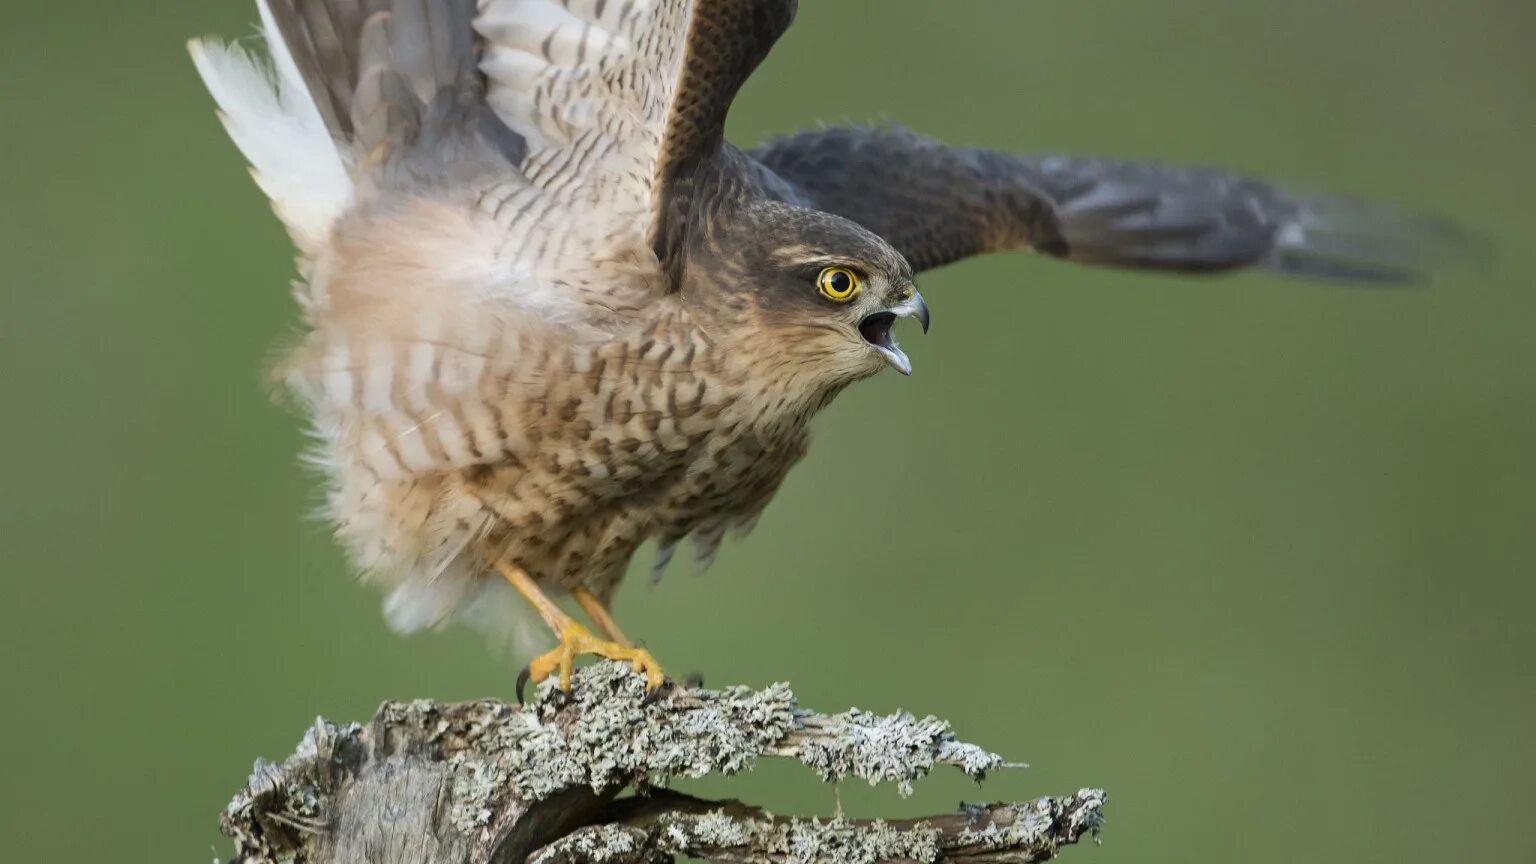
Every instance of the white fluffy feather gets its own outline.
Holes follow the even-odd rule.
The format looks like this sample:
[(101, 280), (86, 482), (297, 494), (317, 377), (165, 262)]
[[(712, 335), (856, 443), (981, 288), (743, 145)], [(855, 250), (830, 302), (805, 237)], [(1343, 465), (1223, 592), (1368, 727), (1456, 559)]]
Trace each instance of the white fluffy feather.
[(390, 627), (398, 633), (409, 634), (442, 627), (457, 622), (467, 623), (485, 637), (493, 653), (501, 658), (520, 664), (551, 646), (547, 628), (542, 625), (533, 607), (503, 579), (483, 578), (444, 578), (430, 582), (400, 582), (389, 592), (384, 605), (385, 617)]
[(351, 205), (354, 189), (346, 163), (303, 82), (292, 57), (280, 35), (265, 0), (257, 0), (270, 62), (235, 45), (226, 45), (212, 39), (197, 39), (188, 43), (192, 59), (219, 108), (219, 114), (227, 132), (251, 165), (253, 175), (302, 253), (311, 258), (326, 241), (334, 222)]

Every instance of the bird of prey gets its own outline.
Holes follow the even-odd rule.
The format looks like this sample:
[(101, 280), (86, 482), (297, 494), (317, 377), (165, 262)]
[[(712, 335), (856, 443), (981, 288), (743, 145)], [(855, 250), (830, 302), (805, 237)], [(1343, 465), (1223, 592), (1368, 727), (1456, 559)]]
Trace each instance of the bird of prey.
[[(1023, 249), (1076, 262), (1197, 273), (1256, 267), (1299, 276), (1378, 282), (1412, 277), (1415, 222), (1337, 199), (1301, 196), (1228, 172), (1058, 156), (1026, 156), (946, 145), (899, 128), (853, 127), (801, 132), (746, 151), (724, 140), (725, 117), (739, 89), (794, 18), (797, 0), (258, 0), (266, 56), (205, 39), (189, 49), (225, 125), (297, 246), (302, 333), (279, 372), (310, 418), (337, 536), (362, 576), (387, 588), (386, 617), (404, 631), (485, 615), (510, 585), (533, 605), (559, 640), (524, 671), (568, 686), (573, 658), (587, 652), (632, 663), (654, 689), (665, 679), (659, 664), (615, 625), (606, 604), (640, 544), (655, 539), (663, 565), (685, 537), (707, 564), (727, 530), (749, 530), (808, 445), (807, 423), (845, 387), (889, 367), (911, 373), (892, 324), (910, 315), (926, 330), (930, 315), (913, 274), (980, 253)], [(601, 637), (555, 602), (568, 594), (589, 614)]]

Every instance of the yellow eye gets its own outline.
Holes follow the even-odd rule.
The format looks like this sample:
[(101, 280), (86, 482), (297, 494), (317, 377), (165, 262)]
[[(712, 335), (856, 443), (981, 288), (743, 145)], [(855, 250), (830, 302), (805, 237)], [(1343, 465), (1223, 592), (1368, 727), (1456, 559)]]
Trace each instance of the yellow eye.
[(862, 287), (860, 278), (855, 273), (848, 269), (840, 267), (830, 267), (821, 271), (817, 280), (818, 289), (823, 296), (834, 301), (843, 302), (850, 300)]

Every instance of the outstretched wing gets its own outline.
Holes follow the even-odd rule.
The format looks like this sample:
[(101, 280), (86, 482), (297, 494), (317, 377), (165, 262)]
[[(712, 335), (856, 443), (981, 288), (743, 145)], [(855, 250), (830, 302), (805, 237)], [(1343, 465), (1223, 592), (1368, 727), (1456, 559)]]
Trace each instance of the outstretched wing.
[[(499, 117), (529, 144), (523, 171), (536, 187), (563, 198), (563, 205), (646, 239), (664, 261), (670, 255), (679, 221), (674, 196), (689, 193), (676, 182), (720, 147), (727, 110), (739, 89), (793, 19), (797, 0), (482, 0), (475, 27), (486, 43), (481, 67), (489, 81), (489, 103)], [(492, 194), (499, 218), (517, 218), (519, 190), (509, 183)]]
[(1413, 278), (1454, 240), (1449, 228), (1345, 199), (1297, 195), (1256, 180), (1225, 171), (1052, 155), (1022, 156), (987, 150), (951, 147), (898, 128), (853, 127), (804, 132), (770, 142), (750, 154), (792, 186), (804, 204), (848, 217), (887, 239), (921, 271), (981, 253), (1028, 249), (1083, 263), (1190, 272), (1209, 272), (1258, 267), (1298, 276), (1366, 282), (1402, 282)]
[[(691, 193), (679, 181), (721, 145), (726, 112), (740, 87), (793, 19), (797, 0), (258, 0), (273, 70), (237, 48), (202, 39), (193, 43), (193, 55), (222, 109), (226, 123), (304, 254), (312, 258), (340, 216), (378, 190), (448, 190), (476, 195), (473, 203), (505, 232), (501, 256), (554, 277), (604, 261), (633, 259), (637, 245), (665, 258), (681, 213), (675, 197)], [(567, 283), (592, 282), (576, 271)], [(616, 298), (594, 298), (612, 307)]]

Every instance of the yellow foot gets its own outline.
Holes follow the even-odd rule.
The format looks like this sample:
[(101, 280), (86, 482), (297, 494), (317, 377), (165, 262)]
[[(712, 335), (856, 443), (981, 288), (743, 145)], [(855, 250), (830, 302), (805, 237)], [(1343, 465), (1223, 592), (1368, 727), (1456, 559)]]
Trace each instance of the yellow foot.
[(655, 691), (665, 680), (665, 675), (659, 664), (648, 651), (599, 638), (577, 621), (566, 621), (561, 628), (560, 645), (532, 660), (527, 670), (527, 677), (537, 684), (558, 670), (560, 675), (559, 682), (561, 690), (570, 691), (575, 658), (580, 655), (590, 654), (631, 664), (634, 671), (646, 675), (647, 691)]

